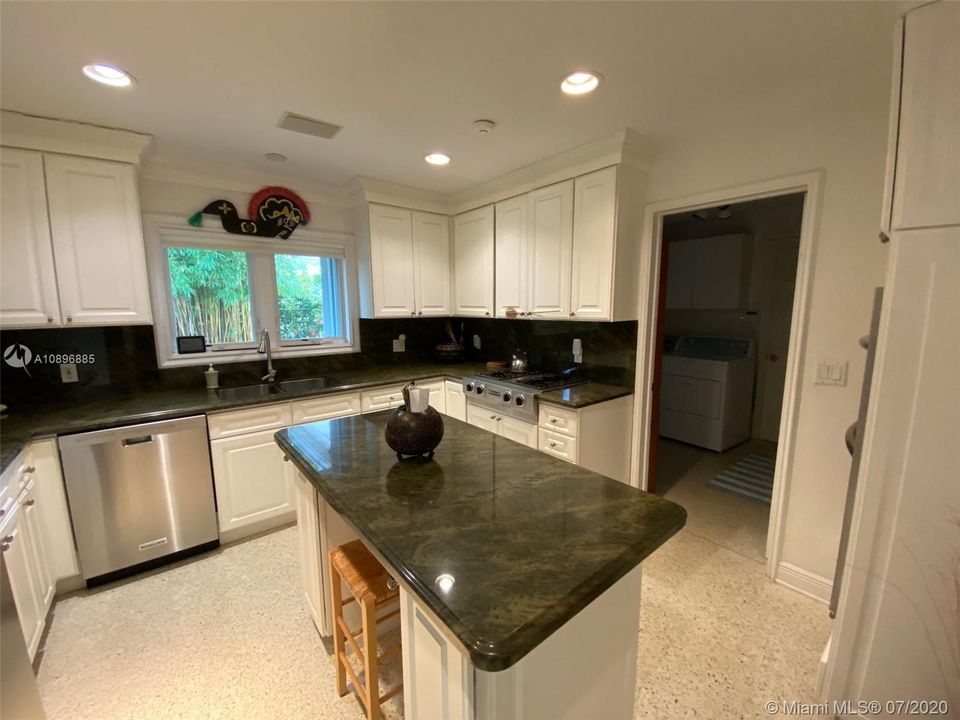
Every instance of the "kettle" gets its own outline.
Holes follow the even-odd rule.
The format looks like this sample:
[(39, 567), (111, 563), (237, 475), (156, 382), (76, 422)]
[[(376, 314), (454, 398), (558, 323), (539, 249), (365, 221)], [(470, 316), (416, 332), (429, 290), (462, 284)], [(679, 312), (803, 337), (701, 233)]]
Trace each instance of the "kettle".
[(527, 370), (529, 362), (527, 354), (520, 349), (516, 349), (512, 356), (510, 366), (511, 371), (516, 372), (523, 372)]

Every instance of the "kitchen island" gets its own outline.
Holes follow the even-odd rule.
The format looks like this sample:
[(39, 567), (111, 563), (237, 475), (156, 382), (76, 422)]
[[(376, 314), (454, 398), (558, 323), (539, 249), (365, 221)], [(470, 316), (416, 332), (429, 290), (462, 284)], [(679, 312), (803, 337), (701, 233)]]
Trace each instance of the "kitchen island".
[(325, 506), (318, 531), (333, 518), (352, 529), (401, 584), (401, 628), (404, 647), (404, 703), (407, 718), (517, 719), (562, 718), (630, 718), (633, 711), (640, 595), (640, 563), (683, 526), (686, 514), (680, 506), (456, 420), (445, 417), (445, 435), (432, 460), (399, 461), (382, 438), (389, 411), (292, 427), (277, 432), (277, 441)]

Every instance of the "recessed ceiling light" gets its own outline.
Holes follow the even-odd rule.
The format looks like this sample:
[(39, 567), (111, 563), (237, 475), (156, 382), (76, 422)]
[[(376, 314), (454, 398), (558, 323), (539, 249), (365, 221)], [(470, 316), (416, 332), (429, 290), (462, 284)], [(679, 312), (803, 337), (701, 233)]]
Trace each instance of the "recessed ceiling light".
[(284, 162), (288, 159), (286, 155), (280, 153), (272, 152), (267, 152), (264, 157), (270, 161), (279, 162)]
[(450, 160), (450, 157), (442, 153), (431, 153), (424, 158), (427, 163), (434, 165), (440, 166), (449, 164)]
[(561, 88), (564, 93), (570, 95), (582, 95), (587, 94), (595, 90), (600, 84), (601, 77), (598, 72), (579, 70), (570, 73), (563, 78), (561, 82)]
[(89, 78), (100, 83), (116, 87), (130, 87), (133, 83), (133, 77), (121, 69), (109, 64), (99, 63), (87, 65), (82, 68), (83, 73)]

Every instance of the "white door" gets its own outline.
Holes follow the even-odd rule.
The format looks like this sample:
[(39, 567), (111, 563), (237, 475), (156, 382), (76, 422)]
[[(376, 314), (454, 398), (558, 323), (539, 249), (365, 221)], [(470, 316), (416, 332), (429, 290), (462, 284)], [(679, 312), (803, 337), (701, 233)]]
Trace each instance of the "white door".
[(519, 313), (523, 313), (529, 308), (527, 267), (528, 257), (527, 237), (528, 227), (527, 213), (528, 205), (528, 195), (522, 195), (496, 204), (495, 242), (496, 284), (495, 294), (496, 312), (497, 317), (506, 317), (507, 308), (513, 308)]
[(492, 205), (455, 216), (453, 245), (454, 263), (454, 315), (489, 317), (494, 313), (494, 209)]
[(294, 470), (293, 474), (296, 502), (297, 522), (302, 584), (307, 607), (315, 625), (321, 634), (326, 634), (325, 619), (327, 611), (323, 590), (324, 584), (322, 575), (325, 563), (322, 563), (317, 491), (309, 481), (298, 471)]
[(960, 93), (957, 88), (960, 65), (960, 3), (942, 2), (915, 9), (905, 16), (900, 112), (893, 203), (893, 228), (913, 228), (960, 224)]
[(445, 383), (445, 411), (447, 415), (461, 421), (466, 421), (466, 403), (462, 383), (447, 380)]
[(291, 470), (292, 464), (284, 461), (282, 451), (274, 439), (275, 429), (212, 441), (211, 446), (220, 529), (221, 533), (293, 512)]
[(505, 416), (502, 416), (498, 422), (499, 426), (499, 434), (503, 437), (528, 446), (532, 448), (537, 448), (538, 444), (538, 426), (534, 423), (526, 422)]
[(569, 180), (534, 191), (529, 194), (528, 264), (529, 302), (529, 311), (546, 319), (568, 319), (570, 314), (571, 263), (573, 224), (573, 180)]
[(135, 167), (128, 164), (57, 155), (44, 155), (51, 231), (63, 319), (66, 325), (142, 324), (152, 322)]
[(789, 344), (799, 246), (799, 240), (765, 242), (764, 259), (757, 252), (757, 261), (766, 260), (769, 268), (769, 280), (768, 291), (761, 307), (762, 319), (759, 329), (757, 409), (755, 413), (754, 436), (772, 442), (778, 442), (783, 395), (786, 378), (786, 362)]
[(5, 148), (0, 151), (0, 165), (2, 169), (0, 201), (0, 327), (41, 326), (60, 323), (60, 312), (49, 225), (42, 155), (36, 152)]
[(22, 513), (18, 507), (9, 517), (4, 525), (0, 545), (3, 552), (10, 583), (29, 656), (32, 659), (39, 644), (46, 618), (41, 616), (42, 603), (41, 599), (42, 591), (33, 568), (32, 551), (27, 530)]
[(466, 422), (477, 427), (484, 429), (496, 434), (498, 433), (497, 415), (491, 411), (476, 404), (466, 403)]
[(611, 318), (617, 203), (617, 167), (614, 166), (577, 178), (574, 185), (574, 218), (572, 255), (571, 310), (575, 319), (604, 320)]
[(957, 371), (960, 341), (960, 226), (892, 233), (869, 412), (864, 433), (862, 460), (835, 630), (831, 642), (826, 695), (832, 699), (892, 701), (907, 698), (947, 701), (949, 716), (960, 707), (960, 676), (957, 651), (960, 623), (957, 609), (960, 488), (957, 471), (960, 464), (960, 375)]
[(418, 316), (447, 316), (451, 315), (450, 245), (449, 220), (448, 216), (419, 212), (412, 212), (412, 220), (415, 266), (414, 270), (415, 304)]
[(370, 210), (371, 274), (375, 317), (407, 317), (415, 315), (414, 278), (414, 251), (411, 210), (371, 204)]

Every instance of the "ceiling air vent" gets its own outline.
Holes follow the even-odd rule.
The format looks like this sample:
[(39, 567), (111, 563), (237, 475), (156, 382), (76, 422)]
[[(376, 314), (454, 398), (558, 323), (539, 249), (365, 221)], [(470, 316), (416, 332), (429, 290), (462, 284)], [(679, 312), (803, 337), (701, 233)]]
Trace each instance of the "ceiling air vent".
[(278, 127), (295, 132), (311, 135), (327, 139), (333, 138), (343, 127), (291, 112), (285, 112), (278, 123)]

